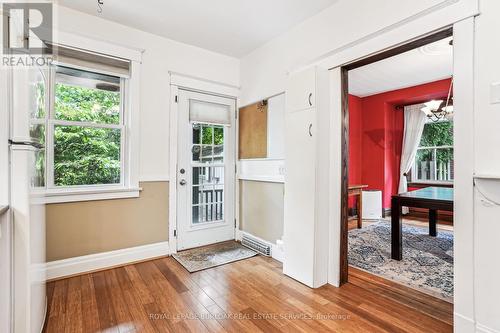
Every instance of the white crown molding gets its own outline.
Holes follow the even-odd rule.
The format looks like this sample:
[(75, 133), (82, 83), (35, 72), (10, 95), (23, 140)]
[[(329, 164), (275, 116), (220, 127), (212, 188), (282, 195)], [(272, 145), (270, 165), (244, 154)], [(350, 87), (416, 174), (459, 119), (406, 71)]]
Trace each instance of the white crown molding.
[(48, 280), (52, 280), (70, 276), (104, 269), (154, 258), (170, 255), (170, 249), (168, 241), (156, 243), (111, 251), (93, 254), (71, 258), (48, 262), (46, 266)]

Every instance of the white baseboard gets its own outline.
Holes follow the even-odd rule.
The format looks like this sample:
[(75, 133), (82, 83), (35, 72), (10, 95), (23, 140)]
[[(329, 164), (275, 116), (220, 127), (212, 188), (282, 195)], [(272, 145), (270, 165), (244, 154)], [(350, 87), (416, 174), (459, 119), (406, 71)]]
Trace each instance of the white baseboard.
[(478, 323), (476, 325), (476, 333), (499, 333), (500, 331), (483, 325)]
[(473, 332), (478, 333), (500, 333), (499, 329), (494, 329), (481, 324), (476, 322), (471, 318), (462, 315), (454, 312), (454, 333), (469, 333)]
[(237, 241), (241, 241), (243, 234), (249, 235), (250, 236), (261, 241), (262, 242), (271, 246), (271, 254), (272, 258), (278, 261), (283, 262), (284, 257), (284, 253), (282, 247), (268, 241), (264, 240), (263, 239), (245, 231), (240, 230), (236, 230), (235, 238)]
[(457, 333), (466, 333), (475, 332), (475, 324), (474, 320), (468, 317), (467, 317), (455, 312), (454, 315), (454, 332)]
[(169, 242), (163, 242), (105, 252), (48, 262), (46, 266), (47, 270), (47, 279), (50, 280), (98, 270), (149, 259), (157, 257), (165, 256), (170, 254)]

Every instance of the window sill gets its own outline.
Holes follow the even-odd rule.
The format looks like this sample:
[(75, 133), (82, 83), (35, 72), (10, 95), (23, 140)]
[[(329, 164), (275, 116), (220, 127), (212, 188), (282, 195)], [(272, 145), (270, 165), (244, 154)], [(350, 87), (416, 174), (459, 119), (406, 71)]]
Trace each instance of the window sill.
[(452, 182), (443, 182), (423, 181), (412, 181), (414, 182), (410, 182), (406, 185), (409, 187), (415, 187), (419, 188), (426, 187), (444, 187), (453, 188), (454, 183)]
[(80, 202), (86, 201), (109, 200), (116, 199), (133, 198), (137, 198), (142, 190), (142, 188), (116, 188), (110, 189), (103, 188), (99, 189), (83, 189), (63, 191), (46, 190), (44, 194), (46, 204), (57, 203)]

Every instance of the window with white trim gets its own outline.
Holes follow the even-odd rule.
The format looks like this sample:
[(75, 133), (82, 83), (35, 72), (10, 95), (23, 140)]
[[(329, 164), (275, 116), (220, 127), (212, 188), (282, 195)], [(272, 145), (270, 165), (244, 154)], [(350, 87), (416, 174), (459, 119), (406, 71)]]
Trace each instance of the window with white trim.
[(417, 152), (411, 174), (412, 182), (447, 183), (452, 183), (454, 178), (453, 129), (453, 123), (452, 118), (435, 122), (428, 120), (424, 127), (422, 137)]
[(109, 185), (124, 186), (124, 144), (125, 140), (124, 103), (124, 79), (117, 76), (110, 75), (59, 65), (52, 70), (51, 95), (52, 99), (49, 120), (49, 151), (50, 161), (48, 179), (49, 188), (104, 186)]
[(45, 145), (44, 155), (36, 161), (43, 165), (37, 173), (44, 177), (36, 184), (47, 193), (47, 202), (64, 202), (86, 200), (96, 200), (135, 197), (139, 196), (137, 147), (138, 141), (137, 125), (138, 117), (138, 81), (141, 66), (135, 61), (62, 45), (52, 45), (54, 63), (49, 67), (44, 92), (47, 112), (37, 118), (32, 116), (32, 133), (39, 124), (39, 132)]

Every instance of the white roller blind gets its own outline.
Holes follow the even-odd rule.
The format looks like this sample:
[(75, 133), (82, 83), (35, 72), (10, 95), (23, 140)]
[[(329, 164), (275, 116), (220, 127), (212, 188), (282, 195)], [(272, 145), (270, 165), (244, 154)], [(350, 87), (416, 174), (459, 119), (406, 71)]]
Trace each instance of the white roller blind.
[(59, 45), (50, 45), (54, 59), (57, 63), (76, 66), (76, 67), (92, 71), (93, 70), (122, 77), (130, 77), (130, 61), (128, 60), (105, 55), (85, 50)]
[(226, 105), (190, 99), (189, 102), (189, 117), (191, 122), (196, 122), (213, 124), (220, 125), (231, 126), (231, 112), (230, 107)]

